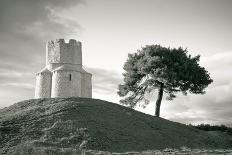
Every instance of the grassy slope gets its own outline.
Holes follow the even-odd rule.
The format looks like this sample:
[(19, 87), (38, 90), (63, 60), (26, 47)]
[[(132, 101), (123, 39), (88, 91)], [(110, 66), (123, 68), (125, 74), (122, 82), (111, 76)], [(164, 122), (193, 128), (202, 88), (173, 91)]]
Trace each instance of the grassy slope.
[(120, 152), (131, 151), (137, 151), (153, 149), (172, 148), (178, 148), (182, 146), (186, 146), (192, 148), (232, 148), (232, 137), (220, 132), (206, 132), (178, 123), (173, 122), (141, 113), (134, 110), (112, 103), (96, 99), (74, 98), (69, 98), (67, 99), (36, 99), (19, 102), (9, 107), (0, 110), (0, 154), (9, 150), (19, 149), (22, 145), (29, 144), (35, 146), (46, 146), (69, 148), (74, 148), (87, 147), (87, 149), (114, 151)]

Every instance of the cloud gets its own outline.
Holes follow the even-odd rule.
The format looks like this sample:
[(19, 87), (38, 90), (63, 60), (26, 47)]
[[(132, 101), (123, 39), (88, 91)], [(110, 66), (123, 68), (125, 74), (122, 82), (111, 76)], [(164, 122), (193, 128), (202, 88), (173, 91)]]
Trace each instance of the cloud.
[(99, 68), (86, 67), (85, 70), (92, 74), (92, 89), (93, 87), (92, 93), (92, 97), (95, 98), (108, 101), (110, 102), (117, 103), (120, 99), (120, 98), (117, 93), (119, 83), (122, 83), (122, 74), (114, 70), (110, 70)]
[[(232, 119), (232, 94), (231, 96), (232, 88), (232, 75), (231, 68), (232, 52), (223, 52), (204, 57), (202, 57), (200, 62), (201, 66), (205, 67), (209, 72), (211, 77), (214, 81), (206, 90), (206, 94), (200, 95), (193, 94), (189, 94), (185, 96), (180, 93), (176, 95), (178, 96), (173, 101), (169, 101), (165, 100), (165, 95), (163, 98), (161, 108), (161, 117), (174, 121), (189, 124), (189, 123), (196, 124), (206, 123), (217, 124), (221, 124), (232, 125), (231, 121)], [(151, 102), (148, 106), (144, 109), (138, 106), (137, 109), (149, 114), (153, 115), (155, 111), (155, 102), (157, 98), (157, 91), (155, 91), (153, 95), (150, 96)]]
[(122, 82), (122, 78), (121, 74), (115, 71), (102, 69), (96, 68), (86, 68), (92, 75), (93, 91), (97, 93), (110, 94), (116, 94), (117, 90), (118, 84)]
[[(67, 10), (71, 9), (71, 8), (81, 4), (85, 4), (85, 0), (1, 0), (0, 5), (0, 95), (0, 107), (4, 107), (17, 101), (24, 99), (33, 98), (34, 94), (35, 73), (39, 71), (44, 66), (45, 56), (45, 41), (60, 38), (67, 38), (73, 36), (75, 37), (80, 32), (82, 28), (78, 22), (68, 16)], [(63, 11), (66, 11), (67, 15), (63, 16)]]
[[(195, 124), (205, 123), (220, 124), (225, 124), (230, 125), (232, 118), (232, 98), (231, 94), (232, 90), (232, 73), (230, 70), (231, 62), (228, 60), (232, 60), (232, 52), (223, 52), (225, 53), (216, 54), (206, 57), (201, 57), (201, 66), (205, 67), (209, 72), (214, 81), (206, 90), (206, 94), (202, 95), (188, 94), (186, 97), (180, 94), (172, 101), (168, 101), (164, 99), (161, 108), (161, 116), (167, 119), (188, 124), (190, 123)], [(119, 83), (122, 83), (122, 74), (115, 71), (106, 70), (97, 68), (87, 68), (87, 70), (93, 74), (93, 88), (95, 93), (110, 95), (111, 97), (119, 99), (117, 95), (117, 87)], [(137, 109), (149, 114), (154, 115), (156, 95), (157, 93), (155, 91), (153, 96), (150, 96), (152, 99), (151, 103), (144, 109), (137, 107)]]
[(178, 98), (173, 101), (173, 105), (180, 106), (184, 105), (186, 107), (180, 111), (173, 108), (166, 108), (163, 110), (170, 110), (171, 114), (168, 114), (168, 112), (165, 112), (166, 118), (180, 122), (190, 123), (191, 122), (197, 124), (202, 123), (225, 124), (231, 124), (232, 116), (232, 98), (231, 94), (232, 90), (232, 74), (231, 69), (232, 61), (231, 63), (232, 57), (232, 52), (223, 52), (206, 57), (202, 57), (201, 65), (205, 67), (209, 71), (211, 76), (214, 81), (206, 90), (206, 94), (202, 95), (197, 95), (189, 94), (188, 96), (184, 96), (180, 95)]
[[(63, 24), (62, 22), (61, 24), (59, 19), (62, 19), (61, 17), (59, 18), (59, 12), (77, 5), (78, 4), (82, 4), (85, 2), (82, 0), (30, 0), (2, 0), (1, 3), (0, 15), (1, 21), (1, 27), (0, 31), (3, 32), (12, 32), (10, 33), (18, 32), (24, 30), (28, 27), (33, 26), (33, 24), (40, 23), (40, 25), (43, 25), (50, 24), (54, 26), (61, 26), (61, 28)], [(59, 27), (52, 27), (54, 28), (49, 31), (53, 31), (60, 30)], [(70, 23), (65, 23), (66, 26)], [(77, 26), (77, 24), (74, 25)], [(72, 25), (74, 24), (69, 24)]]
[(69, 9), (79, 4), (84, 4), (84, 0), (19, 0), (4, 0), (0, 2), (0, 67), (9, 69), (14, 68), (25, 70), (38, 70), (41, 65), (45, 59), (45, 41), (58, 38), (63, 38), (77, 35), (77, 32), (80, 31), (81, 27), (76, 21), (71, 19), (66, 16), (62, 16), (62, 11)]
[[(2, 95), (0, 95), (0, 108), (7, 106), (14, 103), (14, 102), (25, 99), (32, 98), (34, 95), (34, 93), (35, 75), (29, 71), (30, 72), (25, 72), (14, 70), (4, 69), (0, 69), (0, 92), (2, 92)], [(118, 84), (122, 81), (120, 73), (119, 73), (115, 71), (96, 68), (89, 68), (89, 67), (85, 69), (92, 74), (93, 93), (97, 94), (97, 96), (102, 95), (107, 95), (114, 99), (117, 98), (117, 90)], [(9, 99), (12, 94), (14, 94), (13, 98)]]
[(0, 108), (2, 108), (10, 105), (18, 101), (23, 100), (30, 98), (32, 98), (34, 95), (34, 88), (35, 80), (34, 82), (35, 77), (33, 73), (30, 71), (26, 71), (14, 69), (13, 71), (13, 68), (10, 69), (6, 67), (7, 68), (0, 68)]
[[(74, 6), (86, 4), (84, 0), (1, 0), (0, 5), (0, 107), (4, 107), (23, 99), (33, 98), (34, 92), (35, 77), (34, 73), (38, 72), (45, 65), (45, 41), (58, 38), (67, 38), (71, 37), (76, 38), (83, 28), (74, 18), (70, 11)], [(201, 58), (201, 65), (205, 67), (211, 74), (214, 81), (206, 90), (206, 94), (202, 95), (196, 95), (190, 94), (187, 96), (178, 95), (178, 97), (171, 102), (163, 100), (161, 108), (161, 116), (176, 121), (188, 123), (192, 122), (195, 123), (207, 122), (218, 123), (229, 123), (232, 119), (232, 99), (231, 95), (232, 89), (232, 74), (231, 70), (232, 62), (232, 52), (228, 52), (218, 53)], [(118, 102), (117, 88), (118, 84), (122, 82), (122, 74), (115, 71), (96, 68), (87, 68), (88, 71), (93, 74), (93, 92), (101, 97), (107, 96), (110, 101)], [(192, 40), (183, 44), (195, 45), (202, 50), (202, 46), (215, 49), (210, 43), (215, 42), (206, 36), (201, 40), (192, 44)], [(154, 114), (154, 101), (145, 110), (147, 113)], [(225, 39), (225, 49), (231, 49), (226, 38), (230, 35), (220, 37), (215, 37), (220, 39), (224, 38), (222, 45)], [(165, 41), (167, 36), (162, 33)], [(219, 26), (225, 26), (219, 22)], [(189, 33), (177, 33), (185, 35)], [(102, 44), (96, 46), (107, 46)], [(212, 29), (209, 31), (204, 34), (210, 33)], [(174, 30), (167, 27), (168, 30)], [(152, 42), (155, 36), (152, 36)], [(90, 18), (91, 22), (95, 21)], [(202, 34), (204, 33), (193, 33), (196, 34)], [(115, 36), (110, 34), (110, 37)], [(110, 14), (110, 20), (112, 18)], [(149, 34), (151, 34), (149, 28)], [(142, 34), (147, 34), (143, 32)]]

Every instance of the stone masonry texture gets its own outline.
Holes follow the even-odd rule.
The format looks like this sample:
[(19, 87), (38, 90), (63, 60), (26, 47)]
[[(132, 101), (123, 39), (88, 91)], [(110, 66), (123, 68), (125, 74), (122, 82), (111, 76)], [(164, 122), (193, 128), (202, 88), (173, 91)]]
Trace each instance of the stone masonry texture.
[(46, 67), (36, 74), (35, 98), (60, 98), (75, 97), (79, 97), (92, 98), (92, 75), (84, 70), (82, 67), (82, 47), (81, 43), (71, 38), (67, 44), (64, 39), (58, 39), (54, 41), (49, 41), (46, 46)]

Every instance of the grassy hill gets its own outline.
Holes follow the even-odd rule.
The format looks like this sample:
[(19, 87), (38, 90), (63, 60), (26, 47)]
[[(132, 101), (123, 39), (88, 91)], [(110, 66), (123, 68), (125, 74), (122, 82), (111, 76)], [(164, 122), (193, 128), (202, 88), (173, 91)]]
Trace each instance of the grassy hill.
[(232, 148), (232, 137), (225, 133), (216, 131), (210, 132), (200, 130), (189, 126), (148, 115), (116, 104), (96, 99), (78, 98), (61, 99), (35, 99), (19, 102), (9, 107), (0, 110), (0, 154), (18, 152), (28, 150), (43, 148), (51, 148), (56, 149), (60, 148), (69, 149), (88, 149), (115, 152), (137, 151), (170, 148), (177, 148), (184, 146), (191, 148), (205, 148), (207, 149)]

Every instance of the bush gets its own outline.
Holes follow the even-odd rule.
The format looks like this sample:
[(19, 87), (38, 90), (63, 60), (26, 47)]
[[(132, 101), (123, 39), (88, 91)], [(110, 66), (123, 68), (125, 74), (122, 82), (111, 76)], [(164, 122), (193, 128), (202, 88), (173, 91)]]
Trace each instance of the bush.
[(198, 129), (206, 131), (218, 131), (225, 132), (231, 135), (232, 135), (232, 128), (228, 127), (224, 125), (217, 125), (203, 124), (197, 125), (195, 126), (190, 124), (190, 126), (192, 126)]

